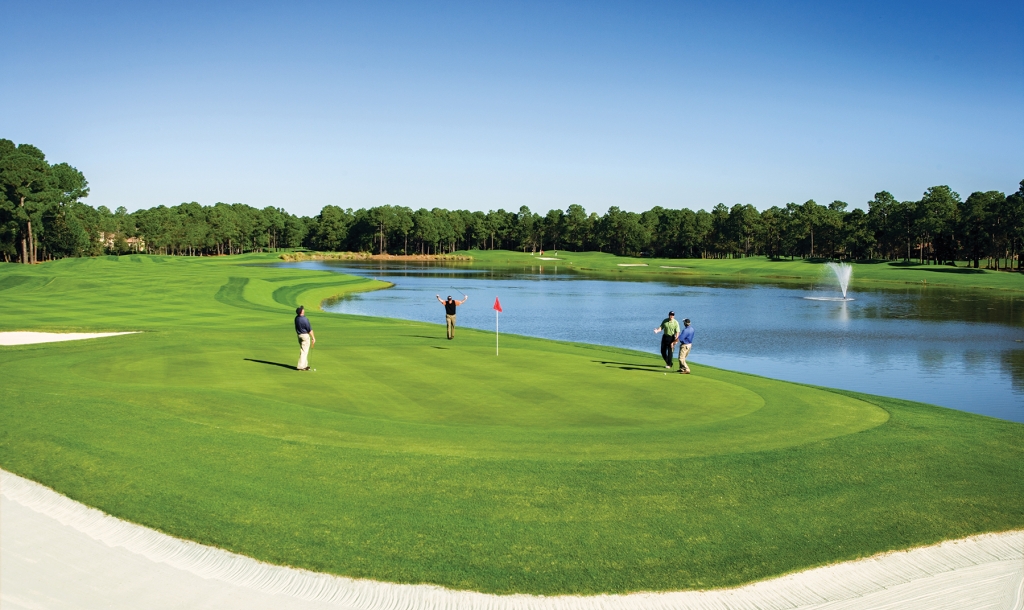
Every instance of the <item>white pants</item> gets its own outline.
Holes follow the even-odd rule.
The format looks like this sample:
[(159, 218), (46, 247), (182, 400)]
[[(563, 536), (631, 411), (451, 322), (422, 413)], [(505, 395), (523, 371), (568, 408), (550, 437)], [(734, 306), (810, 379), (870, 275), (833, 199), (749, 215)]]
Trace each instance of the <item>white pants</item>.
[(680, 370), (684, 370), (688, 371), (690, 370), (686, 362), (686, 358), (691, 350), (692, 344), (680, 344), (679, 355)]
[(311, 343), (311, 339), (309, 334), (299, 334), (298, 338), (300, 346), (300, 354), (297, 366), (297, 369), (302, 370), (308, 368), (308, 354)]

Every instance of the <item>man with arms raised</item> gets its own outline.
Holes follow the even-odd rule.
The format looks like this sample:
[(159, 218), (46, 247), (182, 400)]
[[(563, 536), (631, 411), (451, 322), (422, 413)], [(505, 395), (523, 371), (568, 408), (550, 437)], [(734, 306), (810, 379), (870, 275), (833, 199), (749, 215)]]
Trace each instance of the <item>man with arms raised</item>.
[(300, 305), (296, 310), (296, 316), (294, 322), (295, 328), (300, 346), (300, 354), (297, 366), (297, 370), (309, 371), (310, 367), (308, 364), (308, 352), (316, 340), (309, 321), (304, 315), (304, 307)]
[(666, 363), (665, 368), (671, 369), (674, 349), (680, 333), (680, 328), (678, 323), (675, 319), (674, 311), (670, 311), (667, 318), (663, 320), (660, 326), (654, 329), (655, 334), (664, 331), (661, 341), (661, 354)]
[(452, 296), (448, 295), (447, 300), (442, 300), (439, 295), (436, 295), (437, 300), (445, 306), (446, 315), (447, 339), (452, 340), (454, 336), (454, 332), (456, 316), (456, 307), (461, 305), (468, 299), (468, 295), (464, 295), (464, 299), (461, 301), (454, 300)]

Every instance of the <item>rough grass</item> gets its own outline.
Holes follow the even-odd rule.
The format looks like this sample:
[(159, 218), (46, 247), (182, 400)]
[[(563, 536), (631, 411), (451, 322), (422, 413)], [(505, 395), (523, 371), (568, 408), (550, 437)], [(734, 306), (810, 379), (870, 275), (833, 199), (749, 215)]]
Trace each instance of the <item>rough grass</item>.
[[(803, 284), (819, 282), (823, 279), (825, 261), (821, 259), (772, 260), (762, 256), (733, 259), (671, 259), (619, 257), (608, 253), (559, 251), (545, 253), (545, 258), (555, 258), (559, 260), (540, 260), (539, 255), (505, 250), (484, 251), (473, 250), (456, 253), (472, 257), (474, 265), (489, 267), (503, 266), (516, 267), (559, 267), (606, 278), (644, 280), (673, 278), (687, 280), (759, 281), (786, 284)], [(852, 286), (869, 283), (875, 287), (915, 285), (1024, 291), (1024, 273), (967, 268), (965, 262), (960, 262), (958, 267), (877, 261), (854, 263)]]
[(318, 340), (311, 359), (315, 374), (293, 371), (298, 348), (291, 327), (292, 309), (345, 291), (382, 287), (379, 282), (321, 272), (253, 266), (269, 257), (192, 259), (134, 256), (57, 262), (33, 267), (0, 264), (0, 330), (144, 330), (142, 334), (68, 343), (0, 348), (0, 465), (121, 518), (272, 562), (347, 575), (503, 593), (599, 593), (729, 586), (809, 567), (976, 533), (1024, 527), (1024, 426), (928, 405), (809, 387), (694, 365), (694, 376), (665, 375), (658, 355), (508, 336), (495, 359), (491, 335), (461, 328), (449, 343), (442, 325), (311, 313)]

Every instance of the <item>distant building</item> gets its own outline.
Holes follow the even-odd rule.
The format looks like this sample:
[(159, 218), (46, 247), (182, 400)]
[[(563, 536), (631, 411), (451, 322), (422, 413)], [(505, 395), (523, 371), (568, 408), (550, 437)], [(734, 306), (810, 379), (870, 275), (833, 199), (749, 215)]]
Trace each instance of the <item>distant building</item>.
[[(145, 250), (145, 241), (140, 237), (127, 237), (123, 240), (129, 250), (133, 252), (141, 252)], [(113, 232), (109, 233), (104, 232), (100, 232), (100, 241), (105, 249), (113, 249), (117, 240), (118, 234)]]

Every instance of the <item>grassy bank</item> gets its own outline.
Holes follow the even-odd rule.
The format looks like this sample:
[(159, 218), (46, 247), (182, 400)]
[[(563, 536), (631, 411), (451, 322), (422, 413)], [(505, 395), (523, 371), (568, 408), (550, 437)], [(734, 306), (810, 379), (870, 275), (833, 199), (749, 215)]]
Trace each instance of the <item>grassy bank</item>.
[(280, 254), (279, 258), (284, 261), (289, 262), (318, 261), (365, 262), (387, 261), (396, 262), (471, 262), (473, 257), (466, 255), (442, 254), (438, 255), (430, 254), (425, 255), (417, 254), (404, 255), (382, 254), (374, 254), (366, 252), (318, 252), (294, 251)]
[[(558, 251), (545, 253), (545, 257), (514, 251), (473, 251), (456, 252), (459, 256), (472, 256), (473, 264), (490, 267), (537, 267), (569, 269), (585, 274), (626, 279), (650, 280), (668, 278), (737, 281), (764, 281), (776, 283), (808, 284), (822, 281), (824, 261), (817, 259), (773, 260), (761, 256), (735, 259), (668, 259), (619, 257), (608, 253)], [(1024, 274), (1019, 273), (968, 268), (964, 262), (959, 267), (883, 262), (854, 263), (852, 287), (864, 284), (876, 287), (905, 285), (909, 284), (1024, 291)]]
[(294, 307), (348, 291), (380, 288), (382, 283), (330, 273), (252, 265), (275, 260), (270, 255), (209, 259), (135, 256), (69, 260), (32, 267), (0, 264), (0, 330), (143, 330), (141, 334), (69, 343), (0, 348), (0, 466), (122, 518), (268, 561), (352, 576), (506, 593), (586, 593), (703, 588), (733, 585), (821, 564), (973, 534), (1024, 527), (1024, 426), (917, 403), (803, 386), (698, 366), (692, 376), (666, 375), (657, 354), (507, 336), (496, 359), (491, 334), (459, 328), (455, 342), (444, 340), (444, 326), (311, 312), (317, 339), (310, 374), (292, 370), (298, 350), (291, 326)]

